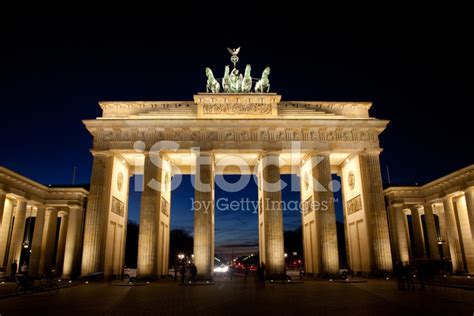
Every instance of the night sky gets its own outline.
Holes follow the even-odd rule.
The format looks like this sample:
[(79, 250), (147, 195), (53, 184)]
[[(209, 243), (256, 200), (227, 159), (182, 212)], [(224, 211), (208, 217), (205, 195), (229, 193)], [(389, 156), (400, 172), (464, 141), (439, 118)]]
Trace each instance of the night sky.
[[(20, 16), (5, 33), (0, 54), (1, 86), (0, 164), (44, 184), (71, 184), (73, 167), (77, 167), (76, 183), (89, 183), (92, 163), (91, 138), (80, 120), (100, 117), (99, 100), (192, 100), (192, 95), (205, 89), (204, 67), (210, 66), (218, 74), (229, 61), (228, 47), (242, 46), (239, 63), (241, 71), (246, 63), (253, 65), (253, 76), (259, 76), (264, 67), (272, 66), (270, 78), (273, 91), (282, 95), (284, 100), (373, 101), (371, 116), (392, 121), (381, 137), (381, 145), (384, 149), (381, 158), (384, 182), (388, 182), (386, 171), (388, 165), (392, 184), (421, 184), (473, 163), (472, 146), (473, 142), (471, 106), (472, 76), (472, 37), (462, 19), (441, 25), (435, 18), (415, 26), (402, 17), (384, 27), (378, 21), (363, 27), (348, 26), (338, 29), (324, 29), (318, 23), (294, 24), (287, 20), (285, 26), (266, 26), (264, 37), (254, 31), (238, 30), (228, 33), (215, 26), (210, 32), (197, 27), (181, 32), (171, 24), (160, 24), (151, 19), (118, 19), (73, 17), (53, 18)], [(254, 249), (258, 239), (256, 214), (216, 212), (216, 249), (225, 252), (231, 249)], [(181, 228), (192, 231), (192, 214), (189, 199), (193, 194), (189, 177), (184, 177), (182, 186), (173, 192), (172, 229)], [(244, 192), (232, 195), (217, 191), (215, 196), (238, 200), (242, 197), (257, 198), (257, 187), (252, 183)], [(138, 220), (139, 194), (131, 192), (130, 219)], [(285, 229), (296, 229), (299, 224), (299, 214), (285, 213)], [(283, 191), (284, 200), (299, 199), (299, 193)]]

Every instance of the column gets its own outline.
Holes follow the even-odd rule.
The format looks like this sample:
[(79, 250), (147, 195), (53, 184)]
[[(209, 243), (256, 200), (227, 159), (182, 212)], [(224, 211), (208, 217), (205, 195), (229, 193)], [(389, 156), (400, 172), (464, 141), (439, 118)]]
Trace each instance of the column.
[(67, 234), (65, 244), (64, 260), (63, 269), (63, 276), (70, 278), (77, 276), (79, 273), (79, 269), (81, 257), (81, 253), (82, 231), (83, 226), (84, 214), (82, 206), (78, 205), (69, 205), (69, 211), (67, 227)]
[(16, 203), (16, 207), (13, 227), (9, 252), (8, 261), (6, 262), (7, 266), (7, 273), (11, 273), (10, 266), (12, 262), (16, 260), (20, 269), (21, 265), (20, 260), (25, 225), (26, 213), (27, 201), (23, 199), (17, 199)]
[(436, 228), (434, 215), (433, 212), (432, 203), (426, 203), (424, 206), (424, 211), (427, 234), (430, 252), (430, 258), (433, 260), (441, 260), (440, 255)]
[(444, 208), (445, 214), (447, 235), (448, 239), (451, 259), (453, 267), (453, 272), (460, 272), (464, 271), (464, 265), (463, 261), (458, 229), (457, 227), (456, 218), (453, 205), (452, 196), (446, 196), (443, 201)]
[(11, 265), (7, 262), (8, 260), (8, 256), (7, 251), (10, 240), (10, 236), (12, 220), (13, 216), (13, 209), (14, 201), (10, 198), (6, 197), (4, 204), (2, 220), (2, 224), (0, 227), (0, 267), (5, 267)]
[(444, 209), (441, 205), (435, 205), (436, 208), (439, 221), (439, 227), (441, 239), (442, 241), (443, 257), (450, 257), (450, 251), (448, 238), (446, 226), (446, 218), (445, 214)]
[(464, 191), (464, 193), (467, 210), (469, 221), (472, 238), (474, 241), (474, 186), (470, 187)]
[(456, 212), (458, 223), (458, 228), (460, 236), (461, 250), (463, 253), (463, 260), (465, 263), (465, 267), (469, 273), (474, 272), (474, 246), (472, 238), (467, 208), (466, 201), (463, 195), (458, 195), (454, 200), (456, 207)]
[(145, 154), (143, 188), (141, 199), (140, 219), (139, 228), (138, 258), (137, 265), (137, 276), (140, 278), (150, 278), (155, 277), (156, 263), (156, 250), (157, 232), (159, 205), (160, 202), (158, 192), (151, 184), (153, 181), (158, 181), (161, 177), (161, 168), (155, 165), (150, 156), (154, 153), (149, 154)]
[(407, 239), (408, 234), (406, 228), (406, 224), (405, 215), (403, 210), (403, 206), (393, 206), (395, 225), (396, 235), (398, 247), (398, 257), (399, 261), (403, 263), (405, 262), (409, 262), (409, 252), (408, 237)]
[(37, 213), (35, 223), (30, 257), (29, 268), (29, 274), (33, 276), (38, 276), (38, 271), (40, 260), (44, 226), (45, 220), (45, 214), (46, 210), (44, 205), (37, 205)]
[(323, 153), (315, 153), (311, 155), (312, 171), (312, 181), (313, 197), (315, 202), (319, 202), (320, 208), (315, 210), (316, 219), (319, 233), (319, 245), (321, 257), (320, 259), (321, 267), (320, 273), (337, 273), (339, 270), (338, 248), (335, 211), (332, 191), (328, 190), (332, 179), (329, 152)]
[(283, 219), (281, 205), (281, 188), (280, 177), (279, 152), (264, 152), (261, 157), (261, 174), (259, 186), (262, 191), (262, 202), (263, 230), (262, 228), (265, 256), (266, 274), (268, 278), (283, 278), (285, 274), (284, 241), (283, 236)]
[(367, 227), (369, 231), (372, 258), (373, 258), (371, 265), (373, 270), (392, 270), (392, 262), (388, 224), (384, 198), (381, 174), (379, 158), (379, 151), (374, 152), (367, 152), (360, 155), (360, 165), (362, 181), (364, 207), (366, 216), (368, 223)]
[(5, 205), (6, 197), (6, 192), (0, 189), (0, 227), (1, 229), (3, 218), (4, 209)]
[(56, 239), (57, 223), (57, 217), (58, 211), (53, 208), (47, 208), (46, 211), (42, 242), (41, 247), (40, 263), (39, 264), (38, 273), (40, 274), (49, 272), (54, 266), (54, 251)]
[(64, 213), (61, 218), (59, 234), (57, 250), (56, 255), (56, 264), (55, 264), (58, 275), (61, 275), (63, 271), (64, 258), (65, 252), (65, 246), (67, 234), (68, 220), (68, 214)]
[(414, 255), (415, 259), (426, 259), (423, 231), (421, 222), (421, 218), (419, 213), (418, 206), (412, 206), (411, 209), (412, 219), (412, 223), (414, 238), (415, 247), (415, 251)]
[(205, 280), (210, 279), (213, 270), (214, 256), (214, 161), (212, 152), (200, 152), (196, 158), (195, 194), (194, 209), (194, 262), (197, 269), (198, 277)]
[(81, 275), (88, 275), (97, 272), (103, 271), (104, 262), (105, 236), (107, 229), (107, 218), (109, 210), (111, 178), (112, 174), (112, 161), (113, 157), (111, 153), (107, 152), (93, 152), (94, 159), (91, 178), (90, 193), (89, 191), (84, 231), (84, 236)]

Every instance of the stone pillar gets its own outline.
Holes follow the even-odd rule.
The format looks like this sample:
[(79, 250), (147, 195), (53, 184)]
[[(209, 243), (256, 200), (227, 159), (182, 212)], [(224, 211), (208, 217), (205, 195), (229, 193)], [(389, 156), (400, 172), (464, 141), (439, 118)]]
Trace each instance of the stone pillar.
[(446, 196), (443, 201), (444, 208), (446, 221), (447, 236), (449, 242), (450, 254), (453, 267), (453, 272), (464, 272), (464, 265), (463, 261), (461, 248), (456, 220), (452, 198), (451, 196)]
[(469, 222), (472, 238), (474, 241), (474, 186), (470, 187), (464, 191), (468, 217), (469, 218)]
[(365, 214), (368, 222), (369, 238), (369, 243), (371, 246), (371, 256), (373, 259), (371, 263), (372, 270), (392, 270), (392, 262), (388, 224), (384, 198), (381, 174), (379, 158), (379, 151), (375, 152), (367, 152), (360, 155), (360, 164), (362, 183)]
[(446, 257), (450, 257), (450, 251), (448, 237), (446, 226), (446, 218), (444, 210), (445, 209), (441, 206), (439, 205), (434, 207), (438, 208), (437, 209), (437, 213), (439, 221), (439, 224), (440, 234), (442, 242), (443, 256)]
[(334, 274), (339, 272), (339, 263), (337, 237), (335, 209), (334, 207), (333, 194), (329, 189), (329, 185), (332, 179), (329, 153), (316, 153), (311, 155), (312, 171), (312, 188), (314, 201), (321, 205), (320, 209), (316, 209), (315, 211), (319, 234), (320, 260), (321, 273), (329, 273)]
[(7, 273), (11, 273), (11, 263), (16, 260), (18, 264), (18, 268), (22, 267), (21, 266), (20, 259), (24, 234), (26, 214), (27, 201), (23, 199), (17, 199), (15, 214), (10, 246), (9, 253), (9, 258), (7, 262)]
[(424, 211), (427, 234), (430, 252), (430, 258), (433, 260), (441, 260), (440, 255), (436, 228), (434, 215), (433, 212), (432, 203), (426, 203), (424, 206)]
[(265, 255), (266, 274), (268, 278), (282, 278), (285, 274), (284, 242), (283, 235), (283, 219), (281, 205), (281, 188), (280, 177), (279, 152), (264, 152), (261, 157), (261, 174), (259, 186), (261, 186), (262, 192), (263, 231), (264, 237), (263, 236)]
[(143, 190), (141, 198), (138, 253), (137, 266), (137, 276), (140, 278), (151, 278), (156, 276), (156, 248), (159, 205), (160, 201), (157, 189), (151, 186), (152, 182), (161, 180), (161, 168), (155, 165), (150, 156), (154, 154), (152, 153), (145, 155), (143, 185)]
[(68, 215), (66, 212), (61, 218), (59, 234), (57, 250), (56, 255), (56, 270), (59, 275), (61, 275), (63, 271), (64, 258), (65, 252), (65, 246), (67, 234), (68, 222)]
[(453, 199), (456, 205), (457, 224), (460, 236), (461, 250), (463, 253), (463, 259), (465, 263), (465, 267), (468, 273), (474, 272), (474, 244), (472, 238), (469, 220), (467, 208), (466, 204), (466, 200), (462, 194)]
[(3, 220), (3, 216), (5, 204), (6, 198), (6, 192), (0, 189), (0, 230), (2, 225)]
[(113, 157), (111, 153), (107, 152), (93, 152), (94, 159), (91, 178), (90, 193), (89, 191), (84, 231), (84, 239), (81, 275), (87, 275), (104, 270), (105, 235), (107, 231), (107, 222), (110, 200), (110, 191), (112, 171), (112, 161)]
[(53, 208), (48, 208), (46, 211), (42, 242), (41, 249), (40, 261), (38, 271), (39, 274), (46, 273), (50, 271), (54, 267), (55, 261), (54, 262), (55, 256), (54, 249), (56, 240), (57, 222), (57, 217), (58, 211)]
[(67, 234), (65, 244), (64, 260), (63, 269), (63, 276), (70, 278), (78, 275), (79, 271), (81, 251), (82, 233), (84, 214), (82, 206), (76, 205), (69, 205), (69, 211), (67, 227)]
[(398, 257), (399, 261), (403, 263), (405, 262), (409, 262), (409, 253), (408, 234), (406, 228), (406, 221), (404, 212), (402, 206), (393, 206), (395, 225), (396, 235), (398, 247)]
[(198, 276), (201, 279), (207, 280), (211, 278), (214, 261), (214, 161), (212, 152), (200, 152), (197, 158), (196, 163), (195, 190), (194, 221), (194, 262), (197, 268)]
[(5, 201), (4, 206), (2, 220), (2, 224), (0, 227), (0, 266), (5, 267), (11, 265), (7, 262), (8, 260), (8, 255), (7, 251), (10, 241), (10, 237), (11, 227), (13, 215), (13, 209), (14, 201), (10, 198), (7, 197)]
[(412, 223), (414, 238), (415, 247), (415, 251), (414, 255), (415, 259), (425, 259), (426, 257), (425, 252), (425, 248), (423, 232), (421, 220), (421, 217), (417, 206), (412, 206), (411, 209), (412, 219)]
[(44, 205), (37, 205), (37, 213), (35, 221), (34, 232), (33, 234), (31, 250), (29, 266), (29, 274), (32, 276), (38, 276), (38, 271), (40, 260), (44, 226), (45, 222), (45, 214), (46, 210)]

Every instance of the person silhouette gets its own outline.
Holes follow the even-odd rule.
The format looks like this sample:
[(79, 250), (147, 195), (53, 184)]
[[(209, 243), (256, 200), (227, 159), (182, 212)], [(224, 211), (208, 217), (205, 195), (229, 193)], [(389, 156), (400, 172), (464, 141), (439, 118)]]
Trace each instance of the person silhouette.
[(197, 268), (194, 263), (192, 263), (190, 268), (191, 280), (192, 283), (196, 283), (197, 269)]
[(181, 278), (181, 284), (184, 284), (185, 281), (186, 267), (184, 263), (181, 266), (180, 270)]
[(13, 280), (17, 272), (18, 268), (17, 260), (14, 260), (11, 265), (11, 277)]

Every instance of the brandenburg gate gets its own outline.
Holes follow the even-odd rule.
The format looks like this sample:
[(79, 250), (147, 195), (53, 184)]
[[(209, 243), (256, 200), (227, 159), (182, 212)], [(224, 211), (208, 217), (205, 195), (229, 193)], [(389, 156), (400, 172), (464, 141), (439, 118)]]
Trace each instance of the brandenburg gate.
[(392, 259), (379, 160), (379, 135), (389, 122), (369, 117), (371, 103), (357, 102), (282, 101), (281, 95), (269, 92), (268, 67), (263, 71), (262, 78), (253, 85), (248, 65), (244, 76), (238, 74), (235, 65), (237, 54), (232, 52), (234, 68), (230, 73), (227, 66), (221, 82), (214, 78), (212, 71), (207, 69), (207, 92), (194, 95), (193, 101), (152, 101), (100, 102), (103, 116), (83, 122), (93, 137), (93, 167), (85, 221), (82, 263), (82, 276), (103, 271), (107, 277), (120, 274), (124, 259), (129, 189), (129, 178), (135, 174), (143, 174), (144, 184), (141, 200), (137, 272), (139, 277), (146, 278), (168, 275), (171, 196), (171, 178), (179, 173), (195, 175), (195, 202), (210, 206), (204, 210), (194, 210), (194, 258), (200, 279), (211, 278), (214, 259), (214, 178), (216, 174), (254, 174), (258, 180), (259, 260), (265, 263), (267, 276), (277, 277), (285, 275), (284, 250), (280, 179), (281, 174), (296, 173), (301, 178), (301, 214), (306, 272), (310, 274), (338, 273), (339, 267), (332, 174), (340, 175), (343, 198), (347, 250), (350, 268), (363, 273), (392, 269)]

